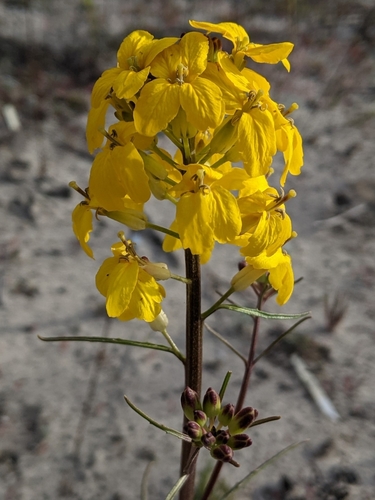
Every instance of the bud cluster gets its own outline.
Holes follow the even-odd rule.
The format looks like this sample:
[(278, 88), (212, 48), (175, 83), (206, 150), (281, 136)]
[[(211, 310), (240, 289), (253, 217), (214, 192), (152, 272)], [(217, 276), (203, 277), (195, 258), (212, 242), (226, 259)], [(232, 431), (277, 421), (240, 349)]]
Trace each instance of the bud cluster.
[(258, 415), (258, 411), (251, 407), (246, 407), (235, 413), (235, 408), (233, 404), (222, 405), (220, 397), (214, 389), (208, 388), (201, 403), (197, 393), (188, 387), (183, 392), (181, 396), (181, 403), (184, 414), (188, 421), (184, 427), (184, 432), (191, 438), (194, 445), (199, 448), (204, 447), (209, 450), (212, 457), (217, 460), (230, 463), (238, 468), (239, 464), (233, 459), (233, 452), (249, 446), (253, 443), (248, 435), (244, 433), (253, 423)]

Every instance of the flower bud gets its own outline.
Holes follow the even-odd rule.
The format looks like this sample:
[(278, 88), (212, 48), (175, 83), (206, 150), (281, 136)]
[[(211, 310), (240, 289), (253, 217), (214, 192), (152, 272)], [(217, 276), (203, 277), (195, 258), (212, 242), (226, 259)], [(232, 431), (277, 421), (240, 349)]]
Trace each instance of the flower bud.
[(146, 262), (143, 268), (147, 273), (151, 275), (154, 279), (158, 281), (162, 280), (166, 280), (170, 278), (171, 277), (171, 273), (168, 268), (167, 264), (163, 263), (160, 263)]
[(212, 449), (210, 448), (216, 443), (216, 439), (212, 432), (207, 432), (205, 435), (204, 433), (201, 439), (201, 443), (204, 444), (202, 445), (208, 449)]
[(222, 408), (218, 416), (218, 419), (220, 423), (224, 426), (228, 426), (229, 423), (233, 417), (235, 413), (235, 408), (233, 404), (228, 404), (223, 407)]
[(184, 414), (188, 420), (194, 420), (194, 410), (201, 410), (201, 404), (197, 393), (188, 386), (183, 392), (181, 396), (181, 403)]
[(106, 211), (105, 214), (108, 217), (116, 221), (123, 223), (131, 229), (136, 231), (146, 229), (147, 217), (143, 212), (128, 208), (124, 208), (124, 210), (120, 211)]
[(195, 410), (194, 413), (194, 421), (198, 423), (199, 425), (204, 426), (206, 423), (207, 419), (207, 415), (201, 410)]
[(192, 440), (196, 441), (200, 440), (203, 434), (203, 430), (199, 424), (193, 421), (188, 421), (186, 425), (184, 427), (184, 431)]
[(224, 154), (232, 148), (237, 139), (237, 129), (232, 125), (230, 116), (225, 123), (216, 131), (210, 143), (210, 150), (211, 154), (217, 153)]
[(229, 462), (232, 460), (233, 456), (233, 451), (229, 446), (225, 444), (221, 444), (211, 450), (211, 456), (217, 460), (224, 462)]
[(221, 408), (221, 401), (219, 396), (216, 391), (211, 388), (208, 388), (204, 397), (203, 404), (203, 409), (207, 416), (207, 417), (212, 418), (216, 417), (219, 413)]
[(153, 331), (157, 331), (163, 333), (166, 329), (169, 323), (168, 318), (166, 314), (162, 309), (161, 311), (157, 317), (153, 321), (148, 323), (150, 327)]
[(250, 437), (246, 434), (236, 434), (238, 435), (231, 436), (228, 441), (227, 444), (229, 446), (234, 450), (237, 450), (245, 448), (251, 445), (252, 441)]
[(164, 165), (155, 158), (154, 155), (144, 153), (144, 152), (140, 151), (144, 164), (145, 170), (150, 173), (156, 178), (160, 180), (167, 179), (168, 173)]
[(256, 418), (258, 414), (257, 410), (251, 407), (245, 407), (236, 414), (228, 425), (228, 430), (232, 436), (235, 435), (240, 434), (248, 428)]
[(249, 287), (253, 283), (260, 277), (268, 271), (264, 269), (255, 269), (252, 265), (248, 265), (244, 267), (232, 278), (231, 283), (232, 288), (236, 291), (242, 291)]
[(216, 433), (216, 443), (219, 444), (227, 444), (230, 438), (230, 436), (229, 432), (224, 430), (221, 430)]

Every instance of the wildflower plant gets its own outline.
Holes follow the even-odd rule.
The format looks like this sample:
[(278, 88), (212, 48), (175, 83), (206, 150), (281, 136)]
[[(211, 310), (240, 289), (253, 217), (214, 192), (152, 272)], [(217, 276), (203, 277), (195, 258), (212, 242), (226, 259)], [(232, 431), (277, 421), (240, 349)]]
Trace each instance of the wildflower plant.
[[(96, 151), (86, 190), (73, 182), (69, 183), (83, 198), (73, 211), (73, 230), (84, 252), (93, 259), (90, 237), (95, 219), (109, 217), (121, 225), (117, 241), (110, 246), (112, 254), (101, 265), (96, 276), (96, 287), (105, 298), (108, 316), (124, 321), (139, 319), (164, 335), (168, 345), (129, 341), (120, 341), (175, 354), (185, 370), (185, 388), (180, 399), (184, 416), (183, 432), (176, 431), (156, 422), (125, 397), (132, 408), (154, 425), (182, 439), (181, 477), (167, 498), (173, 498), (178, 491), (182, 500), (193, 499), (196, 459), (201, 449), (206, 448), (216, 465), (202, 497), (209, 498), (224, 463), (239, 467), (240, 450), (251, 445), (251, 427), (279, 417), (258, 417), (258, 410), (244, 404), (253, 365), (264, 353), (254, 358), (260, 318), (297, 319), (299, 323), (307, 318), (307, 314), (273, 314), (263, 311), (264, 302), (274, 295), (280, 307), (288, 301), (293, 291), (294, 279), (291, 258), (284, 248), (286, 243), (296, 236), (286, 203), (296, 195), (295, 190), (285, 191), (288, 175), (299, 175), (303, 164), (302, 139), (290, 115), (298, 106), (294, 103), (288, 108), (274, 101), (270, 94), (270, 83), (260, 74), (247, 66), (247, 61), (270, 64), (281, 63), (290, 71), (288, 57), (294, 46), (288, 42), (265, 45), (253, 43), (242, 26), (232, 23), (189, 22), (194, 29), (178, 38), (168, 37), (158, 40), (146, 31), (136, 30), (124, 39), (117, 53), (117, 66), (105, 71), (94, 85), (87, 125), (87, 142), (90, 153)], [(253, 316), (253, 332), (247, 358), (237, 353), (244, 361), (245, 369), (242, 385), (236, 403), (222, 403), (229, 378), (228, 373), (218, 393), (210, 387), (201, 397), (202, 357), (202, 329), (205, 320), (221, 308)], [(201, 311), (201, 289), (200, 266), (209, 261), (217, 243), (233, 245), (233, 260), (242, 260), (239, 270), (228, 284), (228, 290), (205, 311)], [(187, 276), (178, 276), (163, 263), (152, 262), (152, 256), (143, 256), (127, 236), (132, 231), (152, 230), (164, 233), (163, 251), (168, 252), (184, 250)], [(179, 350), (167, 330), (168, 319), (162, 308), (163, 301), (168, 299), (168, 282), (171, 278), (186, 286), (186, 346), (184, 354)], [(175, 217), (169, 228), (156, 225), (147, 218), (147, 204), (155, 198), (164, 212), (170, 210)], [(252, 287), (256, 297), (256, 308), (243, 307), (227, 300), (233, 293)], [(284, 167), (278, 171), (273, 169), (272, 163), (277, 151), (283, 154)], [(221, 38), (227, 39), (232, 46), (230, 54), (222, 49)], [(171, 146), (164, 150), (158, 144), (162, 133)], [(106, 128), (108, 109), (112, 110), (115, 122)], [(234, 350), (226, 340), (220, 337), (225, 344)]]

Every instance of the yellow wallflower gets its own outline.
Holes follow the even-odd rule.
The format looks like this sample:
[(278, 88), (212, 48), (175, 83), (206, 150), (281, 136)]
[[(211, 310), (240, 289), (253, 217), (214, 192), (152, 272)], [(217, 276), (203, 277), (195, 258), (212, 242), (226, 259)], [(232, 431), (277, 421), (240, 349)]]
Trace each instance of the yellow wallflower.
[(161, 312), (161, 303), (165, 295), (165, 291), (163, 287), (157, 283), (153, 277), (143, 268), (146, 263), (135, 254), (131, 242), (127, 240), (126, 245), (123, 243), (115, 243), (111, 249), (114, 256), (106, 259), (98, 271), (96, 278), (96, 284), (99, 291), (102, 295), (106, 297), (106, 307), (108, 316), (117, 318), (123, 321), (127, 321), (135, 318), (150, 322), (154, 321)]
[[(174, 196), (180, 196), (176, 210), (176, 218), (172, 227), (179, 235), (183, 249), (189, 248), (193, 254), (201, 256), (202, 263), (208, 262), (215, 242), (227, 243), (238, 235), (241, 227), (241, 221), (240, 214), (235, 197), (229, 190), (238, 189), (239, 181), (236, 176), (232, 176), (231, 171), (225, 172), (198, 164), (193, 164), (186, 167), (186, 171), (180, 183), (173, 187), (170, 193)], [(172, 249), (179, 245), (170, 241), (172, 237), (166, 237), (166, 243), (163, 247), (165, 251)]]
[(237, 24), (228, 22), (217, 23), (199, 22), (190, 20), (190, 25), (198, 29), (204, 30), (208, 33), (220, 33), (225, 38), (231, 41), (233, 45), (232, 55), (236, 66), (242, 69), (244, 56), (251, 57), (255, 62), (262, 63), (274, 64), (281, 61), (288, 71), (290, 70), (290, 64), (287, 58), (293, 49), (294, 45), (290, 42), (286, 42), (264, 45), (252, 43), (249, 36), (243, 27)]
[(86, 134), (90, 153), (101, 146), (103, 141), (103, 135), (97, 130), (104, 127), (106, 111), (111, 103), (117, 109), (121, 108), (121, 103), (118, 102), (119, 99), (132, 99), (142, 87), (148, 78), (150, 69), (150, 64), (157, 54), (174, 43), (179, 39), (170, 37), (159, 40), (154, 40), (154, 36), (146, 31), (138, 30), (131, 33), (123, 40), (117, 53), (117, 67), (111, 68), (103, 72), (101, 76), (94, 85), (91, 98), (91, 109), (88, 118)]
[(220, 124), (224, 115), (225, 106), (221, 96), (220, 88), (215, 84), (199, 76), (205, 71), (207, 65), (208, 41), (203, 34), (190, 32), (184, 35), (178, 43), (166, 49), (155, 58), (151, 65), (151, 72), (155, 79), (144, 86), (135, 107), (134, 114), (135, 125), (138, 132), (147, 136), (153, 136), (162, 130), (166, 129), (168, 125), (175, 117), (181, 106), (185, 112), (188, 122), (199, 130), (205, 130), (210, 127), (214, 128)]
[(89, 185), (89, 192), (94, 204), (110, 211), (121, 210), (124, 206), (124, 200), (127, 196), (136, 203), (144, 203), (149, 199), (151, 194), (148, 182), (148, 177), (145, 172), (143, 159), (134, 144), (136, 134), (133, 123), (121, 122), (109, 128), (109, 138), (106, 145), (101, 152), (98, 153), (94, 160), (90, 174)]

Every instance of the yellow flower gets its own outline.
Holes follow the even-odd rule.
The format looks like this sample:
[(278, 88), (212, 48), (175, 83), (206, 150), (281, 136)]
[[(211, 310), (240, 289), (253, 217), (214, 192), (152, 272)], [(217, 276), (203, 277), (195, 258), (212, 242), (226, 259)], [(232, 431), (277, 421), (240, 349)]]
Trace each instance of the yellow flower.
[(241, 211), (242, 223), (241, 237), (236, 238), (236, 243), (242, 246), (241, 253), (246, 256), (255, 257), (264, 252), (268, 256), (272, 255), (280, 248), (284, 245), (286, 241), (296, 235), (292, 230), (292, 224), (290, 218), (286, 213), (284, 203), (290, 198), (295, 196), (295, 192), (291, 191), (286, 195), (280, 196), (274, 188), (269, 188), (263, 192), (258, 191), (251, 195), (243, 198), (238, 198), (238, 205)]
[(290, 64), (287, 58), (295, 45), (289, 42), (285, 42), (265, 45), (257, 44), (250, 42), (249, 36), (242, 26), (228, 22), (216, 23), (189, 21), (190, 25), (198, 29), (204, 30), (208, 33), (220, 33), (225, 38), (231, 41), (233, 45), (232, 55), (237, 68), (242, 69), (244, 65), (244, 56), (251, 57), (255, 62), (262, 63), (274, 64), (281, 61), (287, 70), (290, 71)]
[[(223, 171), (198, 164), (190, 164), (180, 183), (173, 187), (170, 193), (174, 196), (180, 196), (177, 206), (175, 223), (170, 227), (179, 234), (183, 249), (189, 248), (194, 255), (200, 255), (203, 264), (208, 261), (216, 241), (223, 243), (227, 243), (235, 238), (239, 233), (241, 226), (240, 214), (235, 197), (229, 190), (237, 189), (243, 180), (232, 174), (232, 168), (227, 172), (225, 166)], [(180, 245), (176, 242), (172, 242), (172, 237), (167, 237), (163, 249), (169, 252)]]
[(214, 128), (220, 124), (223, 118), (225, 106), (221, 96), (220, 88), (215, 84), (200, 76), (207, 67), (208, 41), (206, 37), (199, 33), (186, 33), (178, 43), (166, 49), (155, 58), (151, 65), (151, 72), (155, 79), (145, 85), (136, 104), (134, 115), (135, 126), (138, 132), (147, 136), (153, 136), (162, 130), (166, 129), (168, 125), (176, 116), (181, 106), (185, 112), (188, 122), (199, 130), (205, 130), (210, 127)]
[(147, 264), (135, 254), (131, 243), (129, 240), (125, 243), (115, 243), (111, 249), (114, 256), (106, 259), (98, 271), (96, 278), (96, 284), (99, 291), (102, 295), (106, 297), (106, 307), (108, 316), (117, 318), (123, 321), (127, 321), (135, 318), (150, 322), (154, 321), (161, 312), (161, 303), (165, 295), (165, 291), (163, 287), (157, 283), (153, 277), (144, 270), (143, 264)]
[[(101, 76), (94, 85), (91, 98), (91, 109), (88, 118), (86, 134), (90, 153), (101, 146), (104, 138), (98, 129), (103, 128), (105, 124), (105, 116), (109, 105), (111, 104), (117, 109), (121, 109), (121, 103), (117, 100), (122, 99), (131, 100), (142, 87), (148, 78), (151, 63), (158, 53), (176, 42), (179, 38), (164, 38), (160, 40), (154, 40), (154, 36), (146, 31), (138, 30), (129, 34), (123, 41), (117, 53), (117, 67), (111, 68), (103, 72)], [(130, 110), (125, 104), (125, 109)]]
[(92, 219), (92, 210), (87, 202), (83, 201), (74, 208), (72, 215), (73, 231), (81, 246), (81, 247), (90, 258), (94, 258), (92, 250), (88, 244), (90, 238), (90, 234), (93, 230)]
[(279, 305), (284, 305), (289, 300), (294, 288), (294, 276), (291, 261), (291, 257), (283, 250), (280, 247), (272, 256), (268, 256), (264, 253), (256, 257), (246, 257), (246, 261), (253, 269), (267, 269), (269, 273), (268, 280), (271, 285), (278, 293), (276, 300)]
[(268, 280), (270, 284), (278, 293), (276, 300), (279, 305), (283, 305), (289, 300), (294, 288), (294, 276), (290, 256), (279, 247), (278, 251), (271, 256), (267, 256), (264, 252), (256, 257), (246, 257), (246, 266), (239, 271), (231, 280), (231, 285), (235, 291), (242, 291), (248, 287), (264, 274), (268, 272)]
[(106, 145), (102, 151), (98, 153), (94, 160), (91, 170), (89, 182), (89, 190), (90, 196), (94, 204), (109, 211), (123, 210), (124, 206), (124, 200), (127, 196), (136, 203), (145, 203), (150, 197), (151, 192), (148, 183), (148, 178), (144, 168), (144, 163), (140, 154), (134, 144), (136, 134), (133, 123), (120, 122), (109, 128), (109, 138)]

